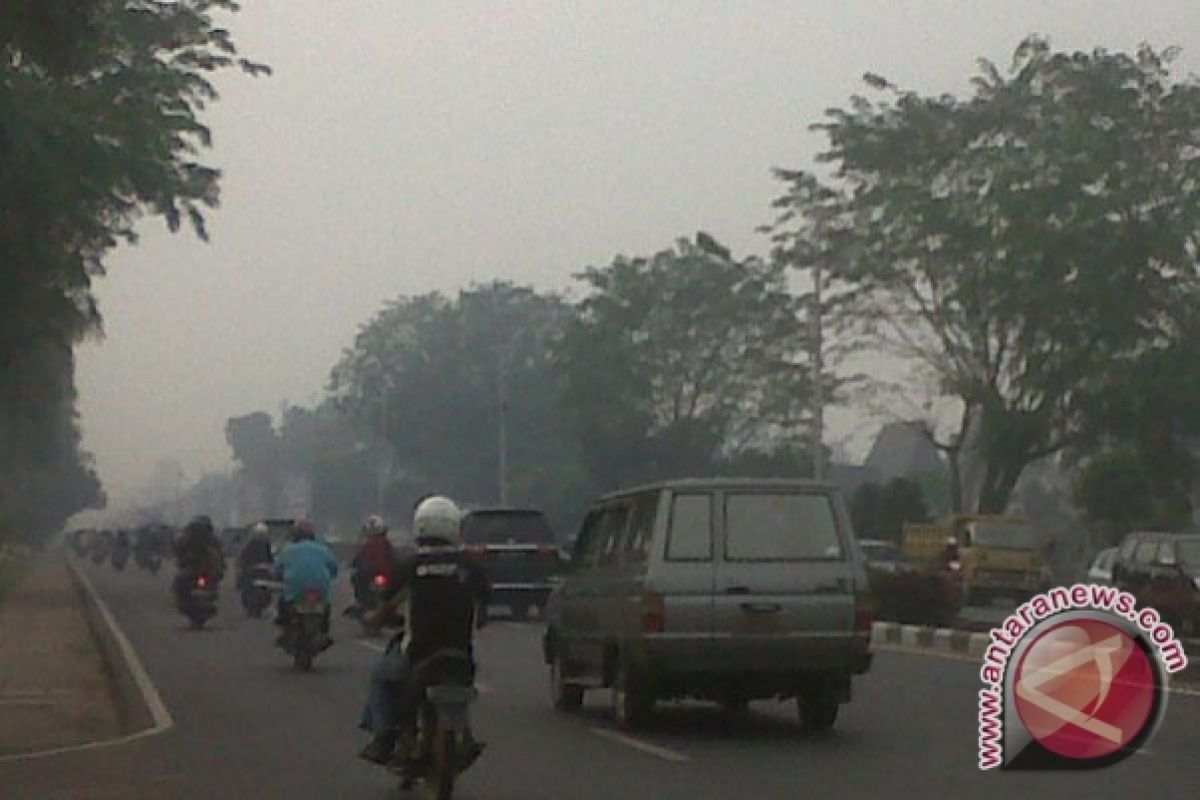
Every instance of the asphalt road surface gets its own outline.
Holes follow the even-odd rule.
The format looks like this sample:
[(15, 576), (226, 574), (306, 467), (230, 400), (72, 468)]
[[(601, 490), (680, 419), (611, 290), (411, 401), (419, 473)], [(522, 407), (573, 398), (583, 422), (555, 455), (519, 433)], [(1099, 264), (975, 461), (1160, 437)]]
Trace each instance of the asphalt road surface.
[[(976, 769), (976, 698), (979, 687), (975, 665), (959, 659), (878, 650), (874, 670), (855, 684), (856, 695), (830, 736), (801, 735), (790, 704), (756, 703), (749, 718), (730, 725), (714, 707), (697, 704), (662, 706), (651, 730), (634, 738), (617, 733), (610, 719), (608, 692), (591, 692), (583, 714), (566, 716), (550, 709), (539, 651), (540, 625), (497, 622), (480, 634), (482, 696), (475, 708), (475, 727), (490, 748), (460, 782), (463, 800), (694, 800), (782, 798), (1107, 798), (1195, 796), (1200, 780), (1200, 696), (1172, 695), (1164, 725), (1146, 752), (1112, 768), (1092, 773), (984, 774)], [(335, 622), (336, 643), (307, 675), (292, 672), (288, 659), (273, 647), (274, 626), (243, 617), (227, 582), (221, 612), (208, 631), (192, 632), (168, 603), (168, 577), (87, 566), (87, 571), (139, 654), (176, 724), (167, 732), (120, 746), (0, 765), (0, 798), (21, 798), (285, 798), (293, 800), (397, 797), (395, 779), (355, 758), (365, 739), (355, 726), (376, 643), (359, 641), (351, 620)], [(348, 595), (343, 577), (338, 611)]]

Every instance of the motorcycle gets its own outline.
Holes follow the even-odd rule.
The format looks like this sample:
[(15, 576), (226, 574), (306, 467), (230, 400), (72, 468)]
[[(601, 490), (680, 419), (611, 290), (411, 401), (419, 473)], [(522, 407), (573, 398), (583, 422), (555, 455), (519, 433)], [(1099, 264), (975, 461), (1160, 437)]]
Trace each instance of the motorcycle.
[(479, 694), (474, 686), (473, 667), (470, 657), (464, 652), (456, 650), (442, 650), (418, 664), (414, 671), (414, 678), (424, 689), (419, 715), (415, 749), (393, 769), (401, 779), (401, 791), (408, 791), (418, 784), (425, 787), (430, 797), (439, 800), (451, 800), (457, 777), (474, 763), (483, 752), (483, 745), (473, 737), (470, 726), (470, 707)]
[(207, 620), (217, 613), (218, 581), (212, 574), (201, 572), (187, 577), (181, 582), (177, 599), (179, 609), (189, 620), (193, 628), (198, 629), (202, 628)]
[(124, 570), (130, 555), (130, 548), (128, 544), (118, 542), (112, 547), (111, 559), (111, 563), (114, 569), (119, 572)]
[(293, 603), (281, 644), (286, 653), (292, 656), (294, 665), (298, 670), (306, 672), (311, 670), (314, 658), (319, 653), (328, 648), (330, 641), (324, 630), (329, 605), (323, 599), (319, 591), (311, 589), (304, 592)]
[(391, 581), (386, 573), (376, 573), (371, 577), (366, 590), (358, 600), (357, 615), (361, 623), (364, 636), (371, 638), (377, 638), (381, 633), (381, 628), (374, 613), (379, 607), (383, 595), (387, 590)]
[(276, 584), (273, 578), (273, 567), (268, 564), (257, 564), (251, 570), (249, 575), (244, 576), (241, 591), (241, 601), (246, 614), (253, 619), (261, 618), (271, 602), (273, 590)]

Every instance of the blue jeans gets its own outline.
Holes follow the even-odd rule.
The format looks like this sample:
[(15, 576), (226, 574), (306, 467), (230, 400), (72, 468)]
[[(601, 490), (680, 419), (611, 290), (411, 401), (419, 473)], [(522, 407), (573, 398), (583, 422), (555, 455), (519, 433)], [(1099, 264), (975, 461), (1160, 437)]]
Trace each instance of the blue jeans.
[(377, 737), (392, 735), (400, 722), (400, 710), (397, 703), (401, 685), (407, 681), (410, 671), (408, 660), (402, 649), (399, 637), (394, 637), (372, 671), (370, 679), (368, 699), (361, 716), (359, 727), (370, 732)]

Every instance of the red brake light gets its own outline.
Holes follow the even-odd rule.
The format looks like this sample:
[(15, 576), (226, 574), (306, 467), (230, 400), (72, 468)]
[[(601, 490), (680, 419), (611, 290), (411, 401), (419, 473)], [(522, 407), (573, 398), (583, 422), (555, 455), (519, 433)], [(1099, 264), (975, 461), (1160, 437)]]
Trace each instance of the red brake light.
[(472, 545), (467, 545), (465, 549), (467, 553), (477, 556), (485, 555), (487, 550), (486, 545), (478, 544), (470, 544)]
[(205, 588), (208, 584), (208, 580), (207, 576), (203, 575), (199, 575), (196, 579), (196, 583), (197, 587), (201, 588)]
[(550, 560), (558, 560), (559, 556), (558, 548), (553, 545), (540, 545), (538, 548), (539, 555), (544, 558)]
[(321, 594), (319, 590), (313, 589), (307, 589), (305, 595), (307, 600), (311, 602), (319, 602), (321, 599)]
[(388, 583), (388, 579), (386, 575), (382, 574), (378, 574), (374, 576), (373, 582), (374, 586), (381, 588), (386, 586)]
[(665, 629), (665, 603), (662, 596), (653, 592), (648, 592), (643, 595), (642, 608), (642, 633), (663, 633)]
[(856, 601), (855, 607), (854, 626), (856, 633), (865, 633), (870, 634), (872, 630), (874, 600), (869, 596), (860, 594)]

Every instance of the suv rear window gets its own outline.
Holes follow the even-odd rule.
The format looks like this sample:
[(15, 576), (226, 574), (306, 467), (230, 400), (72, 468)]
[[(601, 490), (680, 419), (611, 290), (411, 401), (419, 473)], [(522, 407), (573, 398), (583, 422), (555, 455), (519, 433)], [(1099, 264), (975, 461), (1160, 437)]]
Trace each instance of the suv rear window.
[(822, 494), (727, 494), (725, 501), (725, 556), (727, 560), (748, 561), (840, 560), (845, 557), (830, 498)]
[(542, 513), (535, 511), (484, 511), (468, 513), (462, 524), (463, 539), (466, 544), (485, 545), (526, 544), (552, 544), (556, 541), (553, 531)]

